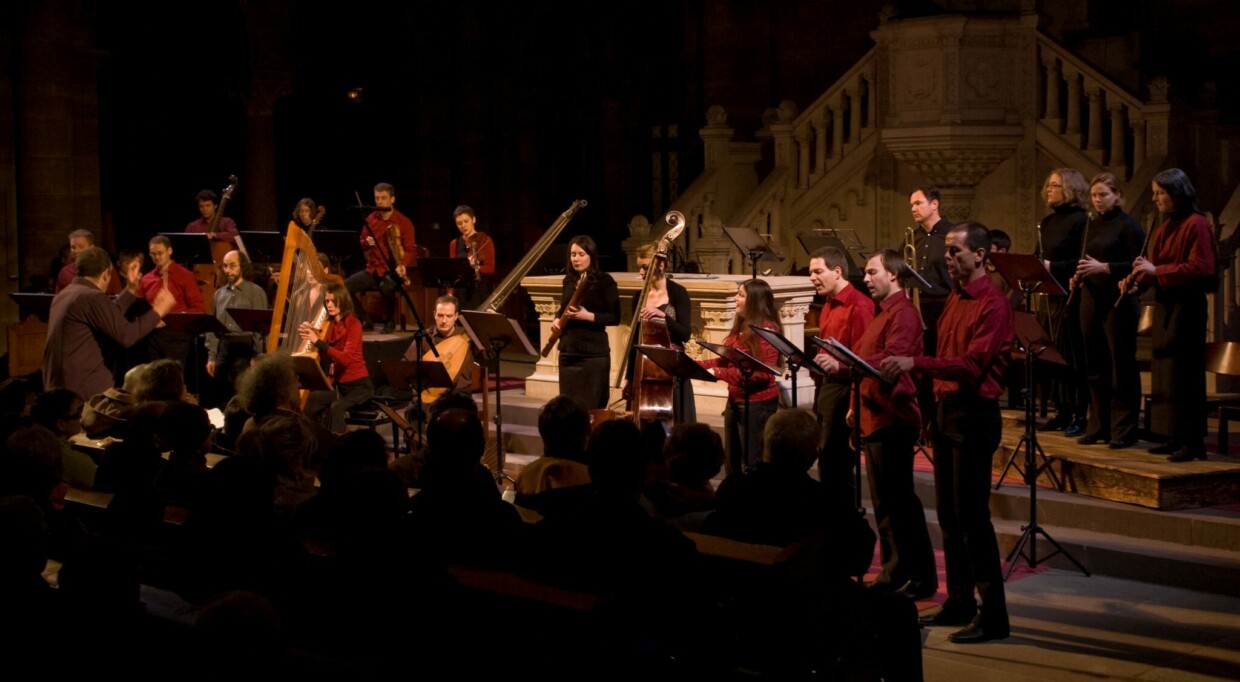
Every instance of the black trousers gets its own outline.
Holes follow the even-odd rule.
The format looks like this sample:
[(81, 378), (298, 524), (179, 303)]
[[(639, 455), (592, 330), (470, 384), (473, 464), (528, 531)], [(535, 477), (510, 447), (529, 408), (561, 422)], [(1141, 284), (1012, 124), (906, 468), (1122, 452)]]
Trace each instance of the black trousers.
[(1081, 291), (1080, 323), (1085, 349), (1087, 382), (1090, 392), (1090, 407), (1086, 433), (1118, 440), (1126, 440), (1136, 436), (1139, 425), (1141, 390), (1139, 370), (1136, 357), (1137, 345), (1136, 338), (1139, 304), (1135, 297), (1128, 297), (1117, 309), (1118, 288), (1109, 282), (1110, 286), (1086, 286)]
[(879, 537), (882, 571), (876, 582), (899, 586), (910, 580), (937, 586), (935, 559), (922, 504), (915, 491), (913, 476), (914, 447), (920, 429), (910, 426), (881, 428), (864, 439), (870, 495)]
[(974, 589), (981, 600), (980, 617), (983, 628), (1007, 629), (1009, 625), (998, 546), (988, 506), (991, 488), (992, 457), (1000, 442), (1001, 420), (998, 401), (958, 392), (943, 398), (939, 403), (934, 440), (934, 467), (938, 517), (940, 525), (945, 559), (948, 600), (966, 608), (975, 604)]
[(745, 420), (745, 403), (729, 401), (724, 413), (726, 438), (725, 442), (727, 475), (739, 473), (761, 461), (763, 456), (763, 433), (766, 422), (778, 411), (778, 398), (764, 401), (750, 401), (749, 406), (749, 420)]
[(346, 288), (354, 300), (359, 319), (366, 320), (367, 316), (359, 294), (378, 288), (380, 293), (385, 313), (389, 321), (395, 319), (396, 294), (399, 284), (392, 276), (377, 277), (364, 269), (353, 274), (346, 279), (345, 284)]
[(583, 403), (587, 409), (599, 409), (606, 408), (610, 397), (610, 355), (579, 355), (560, 353), (559, 358), (559, 384), (560, 394), (574, 397)]
[(371, 399), (374, 394), (373, 384), (369, 378), (364, 378), (357, 381), (337, 384), (334, 390), (312, 391), (307, 398), (305, 414), (312, 419), (316, 419), (332, 432), (339, 434), (345, 431), (345, 422), (348, 410)]
[(849, 404), (851, 384), (847, 382), (825, 381), (819, 387), (816, 402), (816, 409), (820, 431), (818, 468), (821, 480), (829, 495), (848, 495), (850, 500), (854, 494), (854, 468), (856, 464), (856, 454), (850, 443), (851, 428), (847, 426), (846, 420)]
[(1067, 362), (1067, 366), (1043, 364), (1051, 381), (1050, 395), (1056, 403), (1057, 413), (1074, 420), (1085, 418), (1089, 403), (1088, 387), (1085, 377), (1086, 359), (1080, 321), (1080, 293), (1069, 306), (1065, 297), (1042, 296), (1044, 305), (1039, 311), (1038, 320), (1051, 337), (1057, 349)]
[(1202, 290), (1186, 287), (1169, 287), (1156, 290), (1152, 335), (1151, 387), (1153, 415), (1152, 428), (1156, 433), (1168, 436), (1181, 444), (1196, 447), (1202, 443), (1206, 432), (1205, 337), (1207, 318), (1207, 300)]

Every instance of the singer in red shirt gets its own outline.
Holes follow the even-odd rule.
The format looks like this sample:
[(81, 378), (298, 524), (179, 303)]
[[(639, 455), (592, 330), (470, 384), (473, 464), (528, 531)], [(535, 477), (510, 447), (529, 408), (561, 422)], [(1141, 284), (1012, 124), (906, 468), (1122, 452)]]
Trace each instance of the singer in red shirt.
[[(936, 593), (938, 585), (934, 554), (929, 536), (922, 504), (914, 489), (913, 472), (914, 449), (921, 425), (917, 386), (911, 374), (906, 373), (890, 384), (868, 376), (860, 382), (860, 425), (871, 498), (880, 539), (881, 572), (870, 587), (912, 599), (926, 599)], [(881, 310), (859, 339), (854, 350), (867, 363), (877, 368), (886, 357), (899, 356), (919, 357), (923, 355), (923, 321), (901, 284), (900, 275), (907, 268), (902, 254), (890, 249), (883, 249), (872, 255), (866, 264), (865, 284)], [(857, 416), (850, 409), (848, 422), (855, 425)]]
[(330, 326), (323, 339), (308, 321), (301, 324), (299, 334), (302, 339), (313, 343), (319, 354), (320, 361), (329, 360), (331, 367), (329, 374), (334, 389), (312, 391), (307, 399), (305, 411), (308, 417), (320, 420), (333, 433), (344, 433), (347, 410), (371, 399), (374, 391), (363, 356), (362, 325), (353, 314), (352, 300), (345, 286), (333, 283), (327, 286), (324, 299)]
[[(813, 360), (829, 374), (819, 384), (816, 397), (816, 409), (821, 432), (819, 443), (819, 469), (821, 480), (833, 494), (853, 495), (853, 469), (856, 459), (849, 437), (851, 429), (846, 424), (851, 382), (850, 371), (826, 352), (820, 350)], [(847, 279), (848, 256), (835, 247), (823, 247), (810, 254), (809, 278), (817, 294), (825, 296), (826, 300), (820, 319), (820, 338), (834, 338), (849, 349), (855, 351), (857, 342), (874, 317), (875, 304), (868, 294), (851, 285)]]
[[(1004, 388), (1004, 379), (1014, 335), (1013, 311), (1007, 299), (990, 281), (984, 264), (990, 245), (989, 231), (978, 222), (965, 222), (951, 227), (946, 237), (948, 267), (958, 287), (949, 295), (938, 325), (938, 357), (890, 356), (880, 362), (885, 377), (895, 380), (914, 370), (932, 376), (934, 395), (938, 403), (933, 442), (937, 510), (943, 541), (949, 595), (940, 612), (922, 619), (925, 625), (965, 625), (963, 629), (948, 636), (954, 643), (976, 643), (1007, 638), (1010, 632), (999, 552), (989, 509), (992, 458), (1000, 442), (1002, 425), (998, 399)], [(980, 609), (973, 591), (981, 600)]]

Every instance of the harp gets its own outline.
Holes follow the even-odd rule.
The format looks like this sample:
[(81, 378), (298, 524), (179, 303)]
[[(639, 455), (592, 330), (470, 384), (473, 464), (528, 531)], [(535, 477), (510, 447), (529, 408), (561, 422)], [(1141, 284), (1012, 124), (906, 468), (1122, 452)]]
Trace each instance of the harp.
[(311, 238), (297, 225), (289, 224), (279, 275), (279, 282), (273, 304), (272, 328), (267, 340), (267, 352), (283, 351), (292, 354), (301, 350), (301, 341), (298, 335), (298, 329), (303, 322), (314, 323), (323, 305), (323, 295), (328, 282), (343, 283), (342, 278), (328, 273), (322, 266)]

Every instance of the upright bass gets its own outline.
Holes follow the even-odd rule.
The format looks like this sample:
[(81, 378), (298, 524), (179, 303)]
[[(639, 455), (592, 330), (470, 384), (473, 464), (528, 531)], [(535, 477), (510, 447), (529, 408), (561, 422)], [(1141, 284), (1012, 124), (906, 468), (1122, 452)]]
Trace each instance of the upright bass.
[[(684, 215), (677, 211), (670, 211), (664, 219), (672, 227), (660, 240), (647, 270), (643, 286), (638, 298), (626, 348), (617, 377), (617, 387), (625, 377), (627, 364), (636, 345), (649, 345), (674, 348), (665, 319), (657, 318), (641, 321), (640, 314), (646, 305), (653, 283), (663, 276), (671, 244), (685, 229)], [(674, 390), (673, 377), (643, 354), (634, 359), (633, 375), (630, 385), (632, 395), (631, 412), (633, 420), (640, 425), (644, 421), (663, 421), (669, 423), (674, 419)]]

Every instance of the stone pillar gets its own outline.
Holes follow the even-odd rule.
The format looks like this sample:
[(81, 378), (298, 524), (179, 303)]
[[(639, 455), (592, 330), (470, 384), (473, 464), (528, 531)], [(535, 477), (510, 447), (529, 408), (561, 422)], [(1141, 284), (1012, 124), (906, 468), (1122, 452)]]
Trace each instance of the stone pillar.
[(816, 175), (820, 176), (825, 174), (827, 170), (827, 139), (826, 137), (828, 128), (827, 111), (824, 107), (821, 115), (813, 120), (815, 148), (814, 155), (814, 167), (813, 171)]
[(808, 188), (810, 169), (811, 143), (813, 139), (811, 125), (805, 122), (795, 132), (798, 154), (797, 187), (803, 189)]
[(1080, 146), (1080, 123), (1081, 89), (1080, 74), (1075, 70), (1065, 65), (1063, 71), (1064, 77), (1067, 82), (1067, 107), (1065, 131), (1065, 135), (1073, 137), (1075, 145)]
[(636, 272), (636, 251), (642, 246), (652, 241), (651, 234), (652, 226), (649, 220), (643, 215), (635, 215), (629, 222), (627, 226), (631, 235), (623, 241), (621, 247), (626, 254), (627, 266), (627, 271)]
[(1127, 179), (1127, 173), (1125, 173), (1126, 159), (1124, 140), (1125, 123), (1124, 125), (1123, 103), (1117, 101), (1108, 103), (1110, 111), (1111, 127), (1110, 160), (1109, 165), (1120, 178)]
[(1041, 59), (1046, 69), (1046, 104), (1043, 122), (1057, 133), (1061, 131), (1062, 121), (1060, 111), (1060, 84), (1062, 78), (1059, 59), (1052, 53), (1044, 52)]
[(704, 272), (715, 274), (727, 274), (729, 257), (736, 251), (730, 241), (723, 234), (723, 222), (717, 215), (704, 215), (701, 227), (701, 236), (695, 243), (693, 258), (699, 262)]
[(1141, 117), (1139, 112), (1131, 112), (1129, 118), (1132, 129), (1134, 142), (1133, 159), (1133, 171), (1135, 172), (1144, 162), (1146, 154), (1146, 146), (1145, 123)]
[(704, 143), (704, 161), (706, 171), (726, 165), (729, 157), (729, 146), (734, 134), (734, 130), (726, 125), (727, 114), (723, 107), (715, 105), (708, 109), (706, 115), (708, 124), (700, 130), (699, 134)]
[(795, 151), (794, 132), (792, 123), (783, 121), (770, 124), (769, 128), (774, 144), (774, 167), (785, 167), (794, 168), (795, 158)]
[(845, 104), (844, 97), (841, 93), (831, 105), (831, 110), (833, 118), (832, 123), (832, 142), (831, 159), (836, 160), (842, 159), (843, 154), (843, 148), (844, 140), (843, 136), (844, 122), (844, 108)]
[(861, 100), (857, 93), (858, 89), (855, 84), (844, 91), (849, 101), (849, 133), (848, 144), (855, 144), (861, 140)]
[(1088, 127), (1087, 154), (1097, 162), (1101, 164), (1104, 150), (1102, 136), (1103, 92), (1099, 84), (1090, 82), (1085, 85), (1088, 98)]

